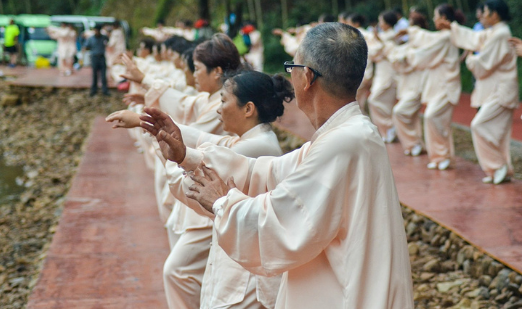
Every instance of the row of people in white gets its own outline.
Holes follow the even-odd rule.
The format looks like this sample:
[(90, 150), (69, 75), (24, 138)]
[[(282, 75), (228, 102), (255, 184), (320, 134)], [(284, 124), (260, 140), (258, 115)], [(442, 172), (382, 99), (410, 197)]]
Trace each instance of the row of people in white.
[[(205, 208), (187, 201), (188, 206), (202, 214), (214, 219), (214, 227), (218, 244), (228, 256), (253, 273), (265, 276), (284, 275), (274, 308), (413, 308), (410, 269), (400, 209), (384, 145), (374, 125), (362, 114), (355, 100), (356, 91), (363, 76), (366, 58), (366, 44), (358, 32), (348, 26), (332, 23), (319, 26), (309, 31), (294, 60), (305, 65), (289, 65), (299, 107), (305, 112), (318, 130), (313, 139), (299, 150), (281, 157), (247, 158), (225, 148), (203, 143), (198, 150), (190, 150), (182, 145), (183, 127), (179, 132), (169, 116), (154, 109), (144, 109), (151, 117), (141, 117), (153, 125), (141, 124), (157, 137), (162, 153), (167, 159), (180, 163), (187, 170), (202, 170), (204, 176), (197, 172), (192, 178), (195, 182), (186, 184), (191, 192), (187, 197), (197, 199)], [(233, 174), (237, 189), (230, 190), (221, 183), (219, 193), (209, 185), (217, 180), (216, 173), (207, 171), (209, 166), (217, 170), (219, 175), (225, 179)], [(358, 63), (350, 69), (328, 66), (322, 58), (332, 59), (338, 56), (348, 63)], [(319, 79), (307, 65), (322, 71)], [(318, 49), (307, 49), (307, 44), (320, 45)], [(307, 55), (307, 50), (314, 50), (315, 54)], [(227, 196), (216, 201), (213, 197)], [(257, 195), (254, 199), (247, 195)]]
[[(509, 9), (503, 0), (486, 1), (481, 21), (487, 28), (479, 33), (456, 24), (457, 13), (450, 5), (442, 4), (434, 10), (434, 22), (438, 31), (427, 31), (413, 24), (410, 15), (410, 27), (399, 32), (393, 30), (397, 23), (397, 15), (392, 10), (379, 15), (379, 32), (370, 33), (360, 27), (362, 23), (355, 14), (346, 17), (345, 22), (360, 29), (368, 43), (369, 61), (365, 76), (358, 93), (358, 101), (364, 111), (368, 92), (368, 106), (372, 120), (377, 126), (385, 141), (392, 142), (397, 135), (407, 155), (419, 155), (425, 148), (429, 158), (428, 168), (444, 170), (454, 164), (454, 150), (451, 126), (454, 106), (459, 102), (461, 90), (459, 48), (478, 52), (467, 54), (466, 65), (477, 81), (472, 96), (472, 107), (481, 108), (471, 125), (475, 150), (481, 166), (486, 175), (484, 182), (497, 184), (509, 179), (513, 172), (509, 151), (512, 117), (513, 110), (518, 107), (518, 85), (515, 50), (509, 43), (511, 33), (506, 23), (509, 19)], [(300, 37), (277, 31), (282, 37), (282, 43), (290, 54), (294, 53)], [(424, 116), (424, 142), (422, 138), (422, 128), (419, 114), (422, 104), (426, 105)], [(395, 43), (406, 36), (409, 42), (400, 47)], [(308, 32), (311, 27), (300, 27)]]
[[(261, 237), (256, 237), (240, 228), (247, 245), (232, 246), (235, 250), (252, 250), (242, 258), (229, 250), (235, 241), (233, 237), (225, 236), (215, 225), (214, 244), (206, 268), (201, 297), (198, 293), (196, 275), (201, 274), (201, 257), (204, 253), (205, 228), (185, 228), (173, 247), (181, 246), (186, 248), (176, 254), (175, 259), (183, 260), (184, 265), (177, 265), (170, 277), (174, 282), (165, 279), (166, 293), (172, 293), (169, 304), (178, 308), (198, 308), (197, 300), (203, 308), (274, 308), (316, 308), (329, 303), (331, 308), (360, 307), (383, 308), (412, 308), (411, 280), (402, 220), (391, 173), (383, 144), (374, 127), (353, 102), (361, 79), (338, 78), (335, 74), (346, 74), (345, 70), (333, 72), (331, 67), (316, 81), (308, 67), (294, 71), (289, 68), (292, 73), (292, 80), (297, 89), (299, 107), (307, 113), (317, 129), (326, 122), (312, 143), (282, 159), (260, 158), (258, 162), (266, 162), (273, 167), (259, 165), (250, 176), (235, 175), (235, 180), (242, 188), (244, 194), (255, 195), (276, 189), (272, 194), (284, 202), (294, 198), (298, 203), (286, 210), (282, 208), (262, 221), (243, 217), (238, 222), (249, 226), (254, 232), (258, 223), (267, 222)], [(224, 116), (237, 109), (237, 104), (230, 105), (229, 95), (240, 101), (257, 96), (265, 97), (270, 90), (259, 89), (258, 82), (244, 89), (252, 92), (243, 97), (237, 94), (241, 75), (232, 80), (231, 85), (223, 87), (223, 103), (220, 112), (226, 130), (236, 133), (239, 137), (220, 137), (196, 131), (192, 126), (180, 126), (187, 143), (197, 146), (206, 140), (249, 155), (258, 156), (257, 150), (270, 152), (276, 145), (274, 135), (263, 125), (252, 126), (249, 130), (238, 130), (236, 121), (227, 121)], [(351, 28), (337, 23), (313, 31), (308, 43), (319, 44), (329, 53), (351, 63), (364, 63), (367, 57), (364, 40)], [(197, 88), (207, 84), (229, 68), (230, 59), (213, 68), (205, 55), (195, 53), (195, 64), (201, 63), (200, 72), (196, 69)], [(175, 197), (199, 211), (199, 205), (189, 201), (184, 194), (188, 185), (191, 190), (200, 183), (188, 183), (188, 178), (183, 179), (184, 190), (180, 190), (180, 168), (168, 161), (167, 166), (169, 188)], [(179, 124), (194, 111), (187, 102), (190, 97), (169, 100), (166, 89), (163, 94), (146, 96), (159, 98), (159, 107), (165, 110), (174, 108), (166, 119), (176, 118), (176, 110), (185, 110)], [(224, 149), (218, 147), (215, 158), (224, 162), (209, 166), (235, 173), (249, 172), (242, 166), (243, 159), (227, 155), (219, 157)], [(293, 184), (301, 187), (306, 179), (314, 186), (291, 192), (308, 192), (309, 199), (292, 194), (283, 186), (278, 189), (278, 183), (291, 174), (295, 176)], [(275, 292), (279, 287), (274, 278), (262, 279), (248, 273), (246, 269), (263, 276), (286, 272), (279, 293)], [(347, 52), (337, 55), (332, 54), (331, 41), (344, 46)], [(301, 63), (308, 63), (305, 50), (313, 50), (304, 46), (295, 59)], [(330, 182), (347, 188), (332, 190), (346, 197), (329, 194)], [(265, 272), (259, 269), (256, 255), (262, 253), (262, 265), (273, 269)], [(313, 208), (312, 217), (306, 215), (302, 226), (300, 219), (303, 209)], [(125, 123), (123, 114), (109, 116), (108, 121), (116, 120)], [(198, 166), (195, 178), (207, 173), (206, 167)], [(371, 186), (383, 188), (378, 195), (368, 191)], [(355, 66), (355, 75), (363, 75), (364, 68)], [(158, 130), (159, 148), (164, 149), (165, 145)], [(336, 143), (340, 148), (330, 144), (340, 138), (347, 143)], [(156, 87), (154, 82), (149, 91), (159, 91), (163, 86)], [(328, 166), (328, 173), (322, 173), (316, 168)], [(182, 224), (186, 224), (188, 211), (184, 208), (185, 212)], [(278, 228), (275, 213), (283, 225)], [(325, 232), (308, 234), (309, 227), (314, 231)], [(237, 262), (244, 268), (230, 267)], [(163, 156), (170, 160), (169, 152), (163, 152)], [(376, 165), (373, 158), (379, 157), (380, 164)], [(379, 156), (363, 155), (369, 151)], [(225, 106), (236, 106), (228, 112)], [(225, 247), (222, 242), (224, 238), (229, 240)], [(241, 108), (248, 110), (249, 102)], [(331, 40), (324, 39), (324, 35), (331, 36)], [(222, 37), (221, 45), (228, 45)], [(348, 83), (339, 87), (334, 83)], [(190, 241), (180, 241), (183, 237)]]
[[(243, 275), (250, 273), (233, 263), (228, 266), (220, 266), (223, 256), (218, 251), (212, 254), (213, 258), (207, 263), (212, 224), (209, 219), (196, 215), (177, 200), (174, 205), (167, 223), (172, 250), (165, 264), (164, 271), (165, 286), (169, 305), (173, 308), (198, 308), (200, 303), (200, 293), (205, 269), (212, 269), (212, 276), (207, 275), (205, 280), (212, 282), (228, 278), (229, 284), (221, 285), (207, 284), (207, 291), (201, 294), (202, 306), (210, 308), (234, 304), (251, 307), (260, 297), (268, 308), (273, 307), (278, 284), (264, 284), (263, 294), (256, 296), (256, 279)], [(220, 105), (220, 77), (223, 72), (220, 67), (215, 69), (210, 77), (207, 71), (208, 66), (196, 60), (196, 79), (200, 90), (205, 91), (195, 96), (189, 96), (172, 88), (164, 81), (156, 80), (145, 96), (150, 105), (156, 105), (165, 110), (179, 123), (186, 123), (185, 130), (191, 130), (193, 136), (207, 132), (216, 132), (213, 128), (222, 128), (216, 112)], [(224, 107), (221, 113), (224, 123), (229, 123), (229, 131), (240, 134), (241, 138), (225, 138), (228, 146), (236, 147), (238, 151), (255, 156), (262, 154), (281, 154), (275, 135), (264, 126), (257, 125), (247, 132), (237, 132), (234, 128), (233, 119), (226, 120), (225, 115), (229, 114)], [(180, 169), (174, 167), (174, 171), (168, 178), (168, 184), (173, 192), (183, 177)], [(235, 286), (236, 292), (231, 294), (229, 290), (222, 288), (227, 286)], [(234, 47), (236, 60), (239, 64), (239, 57)], [(247, 278), (249, 281), (237, 281), (238, 278)], [(118, 119), (109, 116), (108, 121)], [(264, 136), (270, 137), (266, 143)], [(221, 140), (218, 134), (213, 137)], [(253, 85), (259, 88), (259, 82)], [(277, 152), (270, 152), (273, 147)], [(264, 279), (258, 282), (263, 285)], [(237, 273), (238, 267), (242, 272)], [(259, 154), (255, 155), (255, 148)], [(266, 147), (272, 143), (272, 147)]]

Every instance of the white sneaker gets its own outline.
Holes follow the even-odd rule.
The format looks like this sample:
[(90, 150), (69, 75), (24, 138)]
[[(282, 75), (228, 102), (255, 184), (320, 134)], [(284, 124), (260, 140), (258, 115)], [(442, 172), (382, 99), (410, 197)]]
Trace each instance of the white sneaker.
[(438, 166), (439, 165), (435, 162), (430, 162), (427, 166), (428, 169), (436, 169)]
[(411, 155), (416, 157), (420, 155), (423, 149), (422, 146), (417, 144), (417, 145), (414, 146), (411, 150)]
[(508, 168), (508, 166), (507, 165), (503, 165), (500, 169), (496, 170), (494, 174), (493, 181), (494, 184), (499, 184), (505, 181), (507, 176)]
[(441, 170), (445, 170), (449, 167), (451, 162), (450, 159), (446, 159), (438, 163), (438, 169)]
[(485, 177), (482, 180), (483, 183), (487, 184), (491, 184), (493, 181), (493, 177), (489, 176)]
[(411, 154), (410, 151), (411, 150), (404, 150), (404, 155), (409, 156)]
[(385, 142), (388, 143), (393, 143), (397, 137), (395, 128), (393, 127), (389, 129), (388, 129), (386, 133), (386, 137)]

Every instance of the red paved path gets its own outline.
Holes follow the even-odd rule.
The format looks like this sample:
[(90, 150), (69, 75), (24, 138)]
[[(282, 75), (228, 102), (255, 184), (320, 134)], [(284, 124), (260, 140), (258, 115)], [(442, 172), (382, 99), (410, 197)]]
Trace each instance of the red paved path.
[[(455, 169), (444, 171), (433, 171), (426, 168), (428, 161), (427, 156), (413, 157), (405, 157), (402, 149), (397, 142), (387, 147), (399, 194), (400, 201), (405, 205), (426, 216), (455, 232), (471, 243), (518, 271), (522, 274), (522, 194), (522, 181), (515, 181), (497, 186), (484, 184), (480, 181), (484, 176), (479, 166), (459, 158), (456, 159)], [(287, 106), (284, 117), (276, 124), (306, 139), (311, 137), (314, 131), (304, 113), (299, 110), (294, 102)]]
[(29, 298), (28, 309), (87, 309), (98, 308), (111, 309), (134, 308), (166, 308), (162, 277), (162, 268), (169, 251), (166, 233), (159, 219), (154, 193), (152, 172), (146, 168), (142, 154), (138, 154), (126, 130), (112, 130), (110, 124), (105, 123), (102, 117), (98, 117), (95, 121), (91, 135), (88, 140), (86, 152), (70, 189), (59, 225), (48, 253), (40, 279)]
[[(38, 69), (22, 67), (17, 67), (13, 69), (5, 68), (4, 66), (3, 71), (5, 75), (10, 75), (17, 76), (17, 79), (9, 82), (9, 84), (20, 86), (37, 87), (77, 88), (86, 89), (91, 87), (92, 71), (90, 67), (83, 68), (75, 72), (70, 76), (61, 76), (57, 68), (42, 69)], [(109, 88), (115, 88), (115, 85), (109, 81)], [(101, 87), (101, 80), (98, 78), (99, 88)]]

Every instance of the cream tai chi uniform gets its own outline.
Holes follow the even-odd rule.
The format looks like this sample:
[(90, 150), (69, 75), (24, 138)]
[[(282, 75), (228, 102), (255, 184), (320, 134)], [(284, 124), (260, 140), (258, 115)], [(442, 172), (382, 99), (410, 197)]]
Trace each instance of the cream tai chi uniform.
[[(126, 51), (126, 46), (125, 37), (122, 28), (116, 28), (111, 31), (108, 44), (107, 42), (106, 59), (107, 65), (111, 73), (110, 74), (114, 77), (112, 73), (112, 68), (118, 57)], [(121, 80), (121, 76), (114, 80), (117, 81)]]
[(508, 175), (513, 175), (510, 153), (510, 141), (514, 108), (518, 108), (518, 80), (516, 63), (517, 57), (514, 49), (507, 40), (511, 37), (510, 27), (504, 22), (500, 22), (489, 28), (479, 32), (475, 32), (468, 28), (460, 26), (454, 22), (451, 26), (451, 41), (460, 48), (480, 52), (476, 55), (470, 54), (466, 59), (466, 64), (468, 68), (474, 75), (476, 82), (471, 98), (471, 107), (481, 107), (471, 124), (471, 128), (474, 146), (481, 168), (487, 175), (492, 177), (495, 171), (506, 165), (508, 169)]
[(446, 30), (433, 32), (414, 27), (410, 27), (408, 32), (410, 40), (420, 42), (415, 49), (410, 50), (408, 57), (409, 63), (418, 70), (426, 70), (426, 80), (422, 89), (422, 102), (427, 104), (424, 116), (424, 132), (426, 144), (426, 148), (430, 162), (439, 163), (447, 159), (453, 160), (454, 152), (451, 124), (454, 106), (458, 104), (460, 98), (461, 90), (459, 52), (457, 47), (451, 43), (450, 31)]
[(262, 40), (260, 31), (255, 30), (249, 33), (251, 43), (250, 52), (245, 55), (245, 59), (252, 65), (254, 70), (261, 72), (263, 71), (263, 62), (264, 58), (263, 56), (264, 48)]
[[(358, 102), (362, 111), (366, 114), (366, 102), (370, 93), (374, 71), (374, 65), (372, 61), (368, 55), (367, 64), (362, 82), (358, 89), (356, 99)], [(357, 28), (361, 33), (367, 42), (371, 39), (372, 34), (363, 28)]]
[(71, 29), (64, 27), (49, 26), (47, 29), (49, 36), (57, 41), (58, 64), (59, 70), (64, 70), (63, 61), (68, 61), (66, 62), (72, 63), (75, 54), (77, 50), (76, 45), (76, 32)]
[(284, 48), (286, 53), (294, 57), (301, 42), (304, 38), (305, 37), (307, 32), (313, 27), (309, 25), (306, 25), (299, 28), (295, 36), (287, 32), (283, 32), (282, 36), (281, 37), (281, 44), (282, 44)]
[[(147, 154), (149, 154), (153, 157), (154, 163), (154, 182), (155, 192), (160, 219), (164, 225), (166, 224), (172, 210), (174, 202), (171, 195), (166, 182), (166, 175), (164, 166), (164, 162), (162, 162), (162, 156), (157, 154), (157, 151), (154, 147), (155, 142), (154, 138), (151, 142), (150, 149), (147, 145)], [(143, 87), (149, 89), (145, 95), (145, 105), (160, 108), (159, 98), (160, 98), (168, 87), (173, 85), (172, 80), (154, 80), (150, 74), (147, 74), (142, 83)], [(174, 89), (182, 92), (188, 97), (193, 97), (198, 95), (198, 92), (192, 87), (186, 85), (184, 76), (179, 79), (179, 83), (174, 84)], [(173, 240), (178, 238), (173, 236), (172, 232), (168, 230), (169, 238), (169, 242), (172, 248), (174, 243)], [(176, 102), (171, 100), (171, 104)], [(171, 97), (174, 100), (177, 98)]]
[[(274, 308), (276, 298), (280, 283), (280, 276), (271, 277), (255, 276), (234, 261), (219, 247), (215, 233), (213, 233), (213, 239), (203, 281), (201, 297), (201, 309), (222, 308), (260, 308)], [(205, 133), (186, 126), (180, 126), (185, 144), (190, 147), (195, 147), (207, 142), (229, 148), (239, 154), (249, 157), (256, 158), (262, 156), (278, 156), (282, 154), (277, 138), (269, 124), (260, 124), (239, 137), (221, 136)], [(197, 204), (196, 201), (188, 199), (185, 194), (192, 182), (188, 177), (183, 181), (169, 182), (171, 191), (176, 198), (184, 204), (193, 203)], [(176, 164), (170, 161), (166, 163), (167, 173), (175, 175), (174, 179), (179, 180), (178, 176), (181, 169)], [(266, 191), (260, 192), (253, 190), (248, 192), (251, 197)], [(193, 209), (183, 206), (187, 210), (193, 213)]]
[(397, 96), (398, 102), (393, 108), (392, 120), (396, 130), (397, 135), (405, 153), (411, 153), (412, 148), (417, 145), (423, 147), (422, 134), (422, 126), (419, 114), (421, 106), (421, 97), (422, 89), (425, 77), (425, 70), (417, 70), (409, 64), (406, 58), (408, 50), (412, 48), (412, 41), (397, 46), (392, 43), (387, 56), (394, 69), (398, 74), (397, 83)]
[(159, 42), (163, 42), (169, 38), (173, 36), (173, 30), (169, 28), (171, 27), (153, 28), (144, 27), (140, 30), (142, 31), (143, 35), (152, 37), (153, 38), (157, 41)]
[[(177, 200), (172, 197), (173, 206), (166, 225), (169, 236), (169, 241), (172, 249), (165, 263), (163, 273), (165, 290), (169, 308), (200, 308), (201, 287), (209, 252), (212, 235), (212, 220), (187, 209)], [(202, 131), (215, 134), (223, 134), (222, 125), (216, 112), (221, 103), (220, 91), (213, 94), (202, 92), (195, 96), (191, 96), (169, 87), (165, 82), (155, 81), (146, 97), (153, 101), (158, 100), (160, 109), (170, 115), (175, 122), (188, 125)], [(183, 177), (182, 173), (174, 177)], [(170, 178), (169, 182), (177, 181)], [(164, 185), (168, 186), (168, 182)]]
[[(294, 152), (278, 157), (247, 158), (223, 147), (202, 145), (198, 150), (187, 148), (187, 155), (181, 166), (187, 170), (193, 170), (203, 162), (216, 169), (223, 180), (233, 176), (237, 187), (214, 203), (214, 227), (220, 247), (234, 260), (252, 273), (268, 276), (283, 274), (275, 308), (327, 309), (413, 309), (413, 299), (409, 257), (400, 206), (386, 149), (376, 127), (361, 112), (357, 103), (353, 102), (341, 108), (320, 127), (310, 141)], [(253, 186), (268, 191), (253, 198), (244, 194)], [(200, 213), (207, 212), (201, 207), (193, 207)]]
[(371, 88), (371, 93), (368, 99), (369, 110), (372, 122), (376, 125), (382, 137), (386, 139), (389, 130), (393, 128), (392, 113), (393, 107), (396, 101), (396, 73), (385, 55), (385, 43), (393, 40), (395, 33), (392, 29), (378, 34), (382, 42), (373, 37), (367, 41), (368, 45), (368, 53), (369, 57), (375, 64), (375, 68), (373, 80)]

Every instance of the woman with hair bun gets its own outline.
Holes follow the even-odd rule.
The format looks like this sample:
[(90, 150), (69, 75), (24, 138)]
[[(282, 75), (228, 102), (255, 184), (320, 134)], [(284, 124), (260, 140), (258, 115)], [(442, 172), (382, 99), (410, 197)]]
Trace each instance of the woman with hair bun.
[[(277, 139), (269, 124), (284, 114), (284, 102), (289, 102), (294, 98), (294, 94), (291, 83), (281, 75), (270, 76), (256, 71), (246, 71), (227, 79), (221, 91), (221, 105), (217, 112), (223, 124), (223, 129), (235, 135), (231, 136), (223, 136), (211, 134), (188, 126), (178, 125), (184, 141), (187, 146), (195, 148), (209, 143), (229, 148), (239, 154), (254, 158), (262, 156), (276, 156), (283, 155)], [(274, 307), (281, 276), (271, 277), (255, 276), (246, 270), (233, 260), (219, 247), (215, 233), (213, 233), (212, 245), (203, 279), (200, 308), (257, 308), (261, 309)], [(166, 166), (170, 189), (175, 198), (184, 204), (198, 204), (195, 200), (187, 198), (185, 194), (192, 182), (189, 178), (178, 177), (185, 171), (171, 161), (167, 161)], [(249, 195), (254, 196), (259, 194), (252, 185)], [(185, 211), (192, 211), (186, 206)]]
[(466, 27), (461, 26), (454, 22), (446, 21), (440, 25), (450, 31), (452, 41), (457, 47), (479, 53), (467, 55), (466, 64), (468, 68), (474, 75), (476, 82), (471, 98), (471, 106), (479, 109), (471, 124), (472, 138), (479, 163), (486, 176), (481, 180), (485, 183), (499, 184), (508, 180), (513, 173), (513, 168), (510, 155), (510, 141), (514, 109), (519, 106), (518, 97), (517, 55), (508, 40), (512, 37), (510, 29), (507, 23), (511, 18), (507, 4), (502, 0), (487, 0), (484, 4), (484, 10), (481, 21), (486, 30), (478, 32)]

